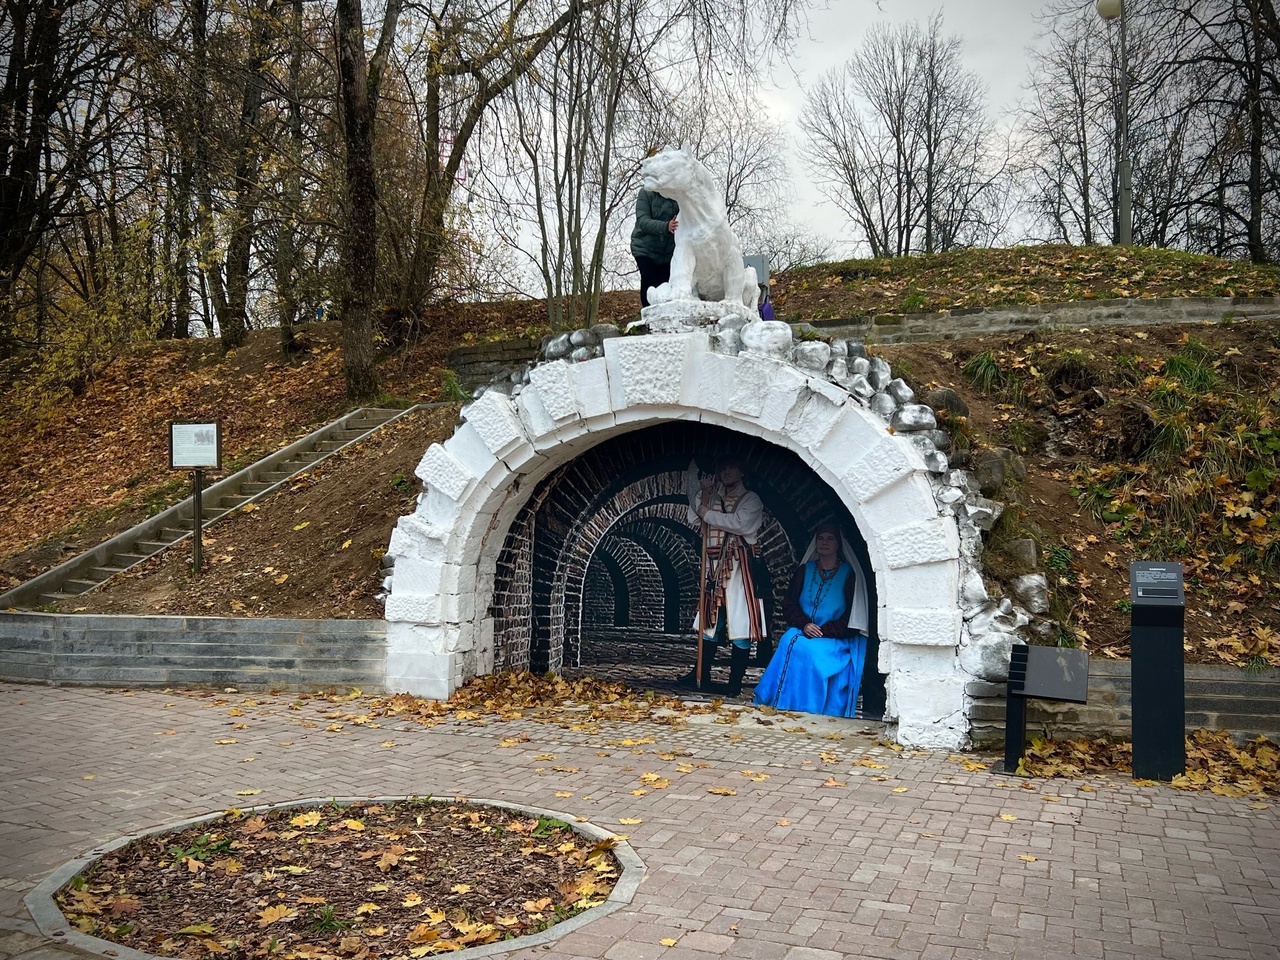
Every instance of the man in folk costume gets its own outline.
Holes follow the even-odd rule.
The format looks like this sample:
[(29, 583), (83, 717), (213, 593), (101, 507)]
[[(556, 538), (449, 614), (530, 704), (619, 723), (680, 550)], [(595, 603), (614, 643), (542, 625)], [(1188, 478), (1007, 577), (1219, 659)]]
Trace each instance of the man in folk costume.
[(698, 665), (679, 683), (702, 690), (710, 690), (712, 664), (722, 636), (731, 644), (730, 682), (725, 692), (730, 696), (739, 695), (748, 663), (752, 641), (761, 641), (767, 632), (762, 599), (757, 596), (752, 571), (752, 559), (757, 553), (757, 539), (762, 526), (764, 510), (760, 496), (744, 487), (744, 469), (739, 459), (725, 458), (718, 463), (715, 476), (700, 479), (696, 464), (691, 462), (687, 478), (690, 522), (701, 524), (703, 548), (701, 576), (700, 606), (693, 628), (700, 631), (700, 673)]

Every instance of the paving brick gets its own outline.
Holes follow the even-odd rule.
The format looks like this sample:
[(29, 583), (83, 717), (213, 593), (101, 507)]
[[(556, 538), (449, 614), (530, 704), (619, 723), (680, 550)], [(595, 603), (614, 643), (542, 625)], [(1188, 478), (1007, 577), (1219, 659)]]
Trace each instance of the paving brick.
[[(235, 791), (254, 787), (263, 803), (308, 796), (459, 795), (518, 800), (627, 831), (648, 872), (632, 903), (547, 947), (513, 951), (506, 958), (822, 960), (844, 956), (899, 960), (1054, 957), (1096, 960), (1189, 956), (1235, 960), (1273, 960), (1280, 952), (1280, 896), (1271, 879), (1280, 851), (1280, 827), (1273, 807), (1253, 812), (1250, 801), (1135, 786), (1124, 778), (1094, 780), (1095, 793), (1082, 800), (1067, 783), (1035, 783), (1036, 791), (1020, 790), (1020, 781), (964, 770), (941, 755), (904, 756), (850, 735), (838, 744), (808, 735), (692, 724), (686, 729), (616, 724), (576, 731), (528, 721), (423, 728), (395, 721), (328, 732), (330, 705), (255, 694), (204, 697), (162, 692), (0, 686), (0, 729), (6, 731), (0, 778), (0, 929), (24, 916), (20, 897), (58, 865), (112, 837), (245, 802)], [(683, 776), (654, 753), (678, 749), (705, 767)], [(632, 796), (643, 770), (670, 777), (670, 788)], [(565, 775), (534, 759), (544, 752), (581, 772)], [(606, 743), (629, 736), (656, 740), (634, 751)], [(523, 732), (529, 739), (517, 750), (498, 747), (499, 739)], [(887, 766), (882, 772), (848, 765), (864, 754)], [(769, 771), (770, 780), (751, 784), (739, 775), (744, 768)], [(734, 785), (735, 797), (711, 797), (707, 789)], [(70, 954), (31, 958), (27, 948), (21, 960), (70, 960)], [(15, 957), (0, 931), (0, 960)], [(819, 787), (833, 772), (847, 787)], [(841, 763), (822, 763), (823, 750), (836, 750)], [(643, 819), (639, 825), (618, 827), (622, 817)]]

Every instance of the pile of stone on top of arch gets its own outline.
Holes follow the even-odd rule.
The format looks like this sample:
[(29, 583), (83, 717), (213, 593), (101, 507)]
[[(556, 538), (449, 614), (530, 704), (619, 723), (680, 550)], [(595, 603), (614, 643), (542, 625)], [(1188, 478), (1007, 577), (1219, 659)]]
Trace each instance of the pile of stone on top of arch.
[[(1008, 478), (1022, 479), (1027, 469), (1023, 460), (1009, 450), (1000, 448), (955, 456), (967, 469), (951, 465), (952, 437), (939, 426), (936, 408), (947, 407), (949, 415), (968, 415), (962, 398), (950, 389), (933, 390), (921, 403), (911, 385), (895, 375), (887, 359), (871, 354), (864, 343), (854, 340), (824, 339), (810, 326), (728, 317), (708, 328), (711, 351), (736, 357), (742, 352), (790, 363), (810, 377), (821, 378), (844, 390), (917, 448), (925, 464), (940, 512), (954, 518), (960, 538), (960, 604), (964, 619), (957, 646), (958, 667), (972, 679), (966, 686), (966, 702), (1003, 697), (1014, 642), (1051, 642), (1058, 636), (1059, 624), (1048, 618), (1049, 592), (1045, 574), (1036, 571), (1039, 550), (1030, 538), (1009, 545), (1019, 572), (1002, 584), (986, 573), (982, 560), (984, 532), (992, 531), (1005, 506), (995, 498)], [(545, 337), (539, 363), (562, 361), (577, 363), (604, 357), (606, 341), (624, 334), (610, 323)], [(530, 365), (477, 391), (496, 390), (515, 398), (530, 381)]]

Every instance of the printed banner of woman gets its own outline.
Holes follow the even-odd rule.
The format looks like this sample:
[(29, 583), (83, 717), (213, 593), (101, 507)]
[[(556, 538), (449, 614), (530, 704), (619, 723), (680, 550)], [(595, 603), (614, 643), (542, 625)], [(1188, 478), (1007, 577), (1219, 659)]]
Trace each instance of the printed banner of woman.
[(819, 525), (782, 604), (789, 629), (781, 638), (776, 652), (755, 690), (754, 703), (780, 709), (852, 718), (856, 713), (868, 645), (869, 613), (866, 577), (850, 544), (835, 524)]

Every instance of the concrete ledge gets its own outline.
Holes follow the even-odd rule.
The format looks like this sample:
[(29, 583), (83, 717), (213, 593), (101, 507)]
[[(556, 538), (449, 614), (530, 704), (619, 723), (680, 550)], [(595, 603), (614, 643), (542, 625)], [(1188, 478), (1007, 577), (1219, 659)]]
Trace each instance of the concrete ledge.
[[(468, 798), (467, 803), (562, 821), (576, 833), (594, 841), (615, 839), (613, 851), (622, 870), (607, 901), (540, 932), (506, 941), (458, 951), (452, 955), (470, 958), (490, 957), (550, 944), (564, 936), (612, 913), (630, 903), (638, 889), (645, 871), (644, 863), (626, 841), (606, 829), (587, 822), (578, 821), (575, 815), (497, 800)], [(60, 867), (25, 896), (24, 903), (40, 933), (56, 942), (112, 960), (159, 960), (152, 955), (74, 930), (61, 912), (54, 898), (63, 887), (105, 855), (141, 838), (177, 831), (219, 819), (225, 815), (218, 811), (113, 840)], [(335, 803), (392, 803), (409, 800), (423, 800), (446, 803), (456, 802), (454, 798), (388, 796), (349, 798), (310, 798), (243, 809), (250, 813)]]
[(356, 685), (368, 690), (383, 689), (386, 657), (386, 623), (380, 620), (313, 620), (194, 617), (146, 617), (0, 612), (0, 679), (57, 684), (156, 686), (204, 686), (304, 690)]

